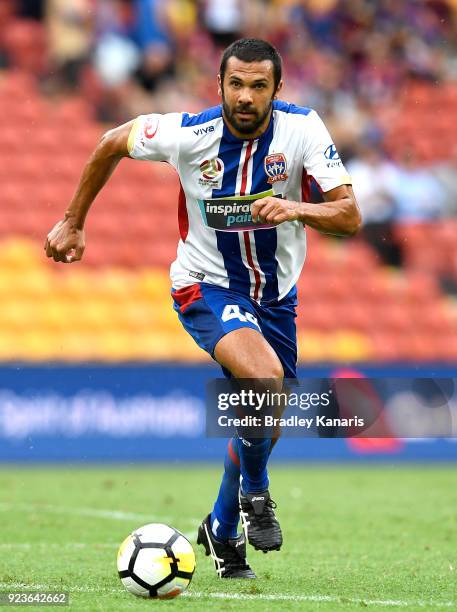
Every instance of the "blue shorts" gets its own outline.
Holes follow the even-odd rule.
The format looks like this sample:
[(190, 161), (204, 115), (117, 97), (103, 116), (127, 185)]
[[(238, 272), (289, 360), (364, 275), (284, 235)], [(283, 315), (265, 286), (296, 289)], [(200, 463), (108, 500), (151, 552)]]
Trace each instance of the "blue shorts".
[[(296, 378), (297, 346), (295, 317), (296, 319), (297, 294), (295, 286), (282, 300), (266, 305), (260, 305), (249, 297), (219, 286), (206, 283), (197, 283), (178, 290), (173, 289), (174, 308), (182, 324), (198, 345), (214, 358), (214, 349), (219, 340), (229, 332), (246, 327), (254, 329), (262, 333), (265, 338), (275, 351), (283, 367), (285, 378)], [(228, 372), (223, 368), (225, 375), (229, 376)]]

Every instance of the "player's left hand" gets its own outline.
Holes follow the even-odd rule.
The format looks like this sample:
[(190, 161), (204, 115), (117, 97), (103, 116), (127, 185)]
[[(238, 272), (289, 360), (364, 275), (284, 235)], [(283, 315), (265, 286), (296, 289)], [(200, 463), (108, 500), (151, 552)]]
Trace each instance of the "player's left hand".
[(256, 223), (264, 223), (276, 225), (288, 221), (293, 221), (298, 219), (300, 203), (270, 196), (254, 201), (251, 207), (252, 220)]

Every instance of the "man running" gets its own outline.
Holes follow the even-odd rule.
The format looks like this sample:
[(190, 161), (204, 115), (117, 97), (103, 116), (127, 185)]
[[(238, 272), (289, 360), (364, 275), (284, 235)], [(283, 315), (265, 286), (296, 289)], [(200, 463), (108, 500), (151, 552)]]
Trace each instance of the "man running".
[[(282, 85), (281, 56), (266, 40), (242, 39), (229, 46), (223, 54), (217, 81), (222, 104), (197, 114), (177, 113), (143, 115), (106, 133), (88, 161), (75, 194), (63, 218), (49, 233), (45, 245), (46, 254), (57, 262), (70, 263), (82, 259), (85, 244), (83, 224), (91, 204), (122, 158), (169, 162), (178, 172), (181, 184), (178, 208), (180, 238), (176, 261), (171, 265), (172, 295), (179, 320), (201, 348), (208, 352), (222, 367), (228, 378), (269, 380), (273, 390), (281, 389), (283, 378), (296, 378), (297, 351), (295, 322), (296, 288), (306, 253), (306, 225), (329, 234), (353, 235), (362, 223), (350, 180), (327, 130), (316, 111), (278, 100)], [(246, 439), (238, 436), (229, 440), (222, 482), (212, 512), (202, 521), (197, 538), (214, 561), (218, 576), (226, 578), (256, 578), (246, 559), (246, 540), (260, 551), (280, 550), (283, 538), (269, 492), (267, 462), (276, 439)], [(312, 176), (319, 186), (325, 201), (320, 204), (309, 203), (308, 184)], [(244, 534), (236, 534), (240, 516)]]

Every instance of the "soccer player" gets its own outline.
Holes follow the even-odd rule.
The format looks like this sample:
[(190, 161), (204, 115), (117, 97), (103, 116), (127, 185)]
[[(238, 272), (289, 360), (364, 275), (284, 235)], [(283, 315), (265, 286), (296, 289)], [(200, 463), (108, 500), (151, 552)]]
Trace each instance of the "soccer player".
[[(186, 113), (153, 114), (141, 116), (104, 134), (89, 160), (65, 215), (46, 236), (45, 251), (57, 262), (70, 263), (81, 259), (85, 247), (84, 222), (91, 204), (122, 158), (169, 162), (177, 171), (182, 185), (178, 205), (180, 238), (176, 259), (171, 267), (173, 305), (184, 328), (222, 367), (226, 375), (236, 378), (272, 380), (273, 389), (280, 389), (284, 378), (295, 378), (297, 355), (295, 319), (296, 285), (304, 262), (306, 250), (305, 225), (329, 234), (352, 235), (360, 228), (360, 215), (347, 174), (325, 125), (314, 110), (278, 100), (282, 85), (282, 65), (278, 51), (267, 42), (256, 39), (242, 39), (229, 46), (223, 54), (217, 81), (222, 104), (194, 115)], [(220, 578), (256, 578), (246, 559), (246, 540), (260, 551), (280, 550), (283, 537), (269, 492), (267, 464), (275, 439), (244, 439), (236, 436), (228, 442), (224, 474), (213, 510), (203, 521), (198, 532), (198, 541), (213, 559)], [(308, 186), (311, 175), (320, 187), (325, 201), (320, 204), (309, 203)], [(237, 535), (239, 517), (245, 534)]]

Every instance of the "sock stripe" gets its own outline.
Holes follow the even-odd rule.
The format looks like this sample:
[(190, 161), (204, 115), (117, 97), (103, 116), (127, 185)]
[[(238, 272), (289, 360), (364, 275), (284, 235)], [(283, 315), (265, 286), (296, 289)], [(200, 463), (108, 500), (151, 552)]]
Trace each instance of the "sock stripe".
[(240, 467), (240, 460), (238, 455), (234, 450), (232, 444), (232, 439), (230, 439), (228, 443), (228, 453), (233, 463), (238, 467)]

